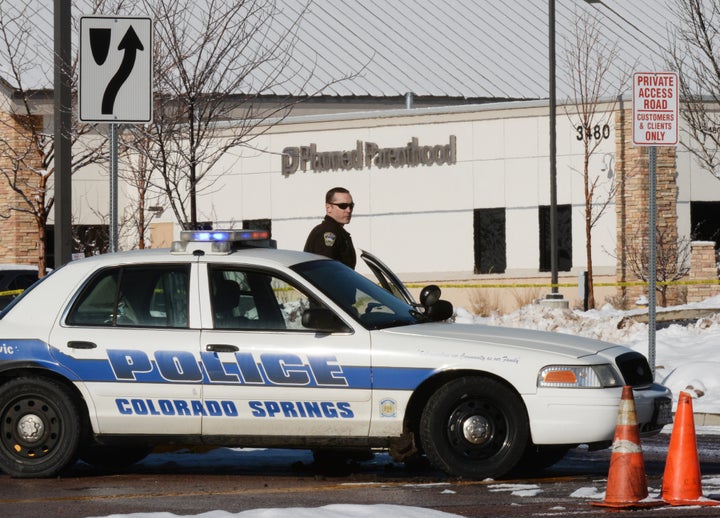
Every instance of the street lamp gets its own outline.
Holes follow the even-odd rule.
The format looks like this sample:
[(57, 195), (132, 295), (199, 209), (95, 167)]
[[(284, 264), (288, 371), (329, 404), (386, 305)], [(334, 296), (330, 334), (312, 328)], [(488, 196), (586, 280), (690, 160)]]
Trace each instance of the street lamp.
[(55, 217), (54, 260), (53, 268), (57, 268), (70, 261), (72, 249), (71, 214), (71, 143), (70, 139), (71, 127), (71, 93), (69, 72), (71, 59), (71, 0), (54, 0), (53, 7), (54, 31), (54, 137), (55, 146), (54, 159), (54, 213)]
[(547, 295), (547, 300), (563, 299), (558, 289), (558, 251), (557, 236), (558, 232), (557, 211), (557, 199), (556, 120), (556, 71), (555, 56), (556, 52), (555, 45), (555, 0), (548, 0), (548, 8), (549, 18), (548, 22), (549, 42), (548, 48), (549, 60), (549, 142), (550, 176), (550, 233), (551, 293)]

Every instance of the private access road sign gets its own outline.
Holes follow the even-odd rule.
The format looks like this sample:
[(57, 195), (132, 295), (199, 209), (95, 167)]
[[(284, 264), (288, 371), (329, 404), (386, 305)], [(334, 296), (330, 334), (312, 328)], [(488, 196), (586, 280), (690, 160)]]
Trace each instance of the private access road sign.
[(679, 127), (678, 112), (678, 75), (673, 72), (638, 72), (633, 74), (633, 144), (640, 146), (676, 146), (678, 142)]
[(146, 123), (152, 121), (152, 70), (153, 30), (151, 18), (138, 17), (83, 16), (80, 20), (80, 43), (79, 104), (79, 120), (83, 122)]

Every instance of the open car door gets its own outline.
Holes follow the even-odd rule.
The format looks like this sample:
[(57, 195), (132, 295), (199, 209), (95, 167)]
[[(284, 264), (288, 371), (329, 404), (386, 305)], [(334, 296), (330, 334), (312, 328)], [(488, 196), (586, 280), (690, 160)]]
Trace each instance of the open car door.
[(375, 256), (367, 251), (361, 250), (361, 257), (376, 277), (381, 287), (382, 287), (407, 303), (415, 307), (419, 305), (409, 291), (392, 270), (388, 267), (379, 259)]

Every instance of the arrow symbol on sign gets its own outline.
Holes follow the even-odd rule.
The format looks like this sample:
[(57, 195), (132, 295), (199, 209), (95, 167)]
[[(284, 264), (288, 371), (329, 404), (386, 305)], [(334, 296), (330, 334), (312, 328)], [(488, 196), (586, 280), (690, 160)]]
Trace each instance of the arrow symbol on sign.
[(118, 46), (118, 50), (125, 50), (120, 67), (109, 82), (107, 87), (103, 96), (101, 111), (103, 115), (113, 113), (114, 105), (117, 95), (121, 87), (130, 75), (135, 63), (137, 50), (145, 50), (132, 26), (130, 26), (120, 42)]

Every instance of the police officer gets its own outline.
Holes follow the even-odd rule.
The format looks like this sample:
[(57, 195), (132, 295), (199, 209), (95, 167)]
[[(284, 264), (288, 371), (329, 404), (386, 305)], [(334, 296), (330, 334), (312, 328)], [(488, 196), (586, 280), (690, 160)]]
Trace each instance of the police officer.
[(344, 225), (350, 222), (354, 205), (352, 197), (348, 190), (342, 187), (331, 188), (326, 194), (325, 201), (326, 214), (322, 222), (311, 230), (306, 241), (304, 251), (323, 255), (340, 261), (354, 269), (356, 264), (356, 255), (350, 234), (344, 229)]
[[(322, 222), (310, 231), (305, 245), (304, 251), (326, 256), (340, 261), (354, 269), (356, 264), (356, 255), (350, 234), (344, 229), (344, 225), (350, 222), (354, 207), (354, 203), (350, 192), (341, 186), (330, 189), (326, 194), (325, 201), (326, 214)], [(370, 460), (375, 456), (370, 448), (338, 448), (336, 449), (317, 449), (313, 451), (316, 466), (321, 469), (333, 471), (346, 469), (348, 462)]]

